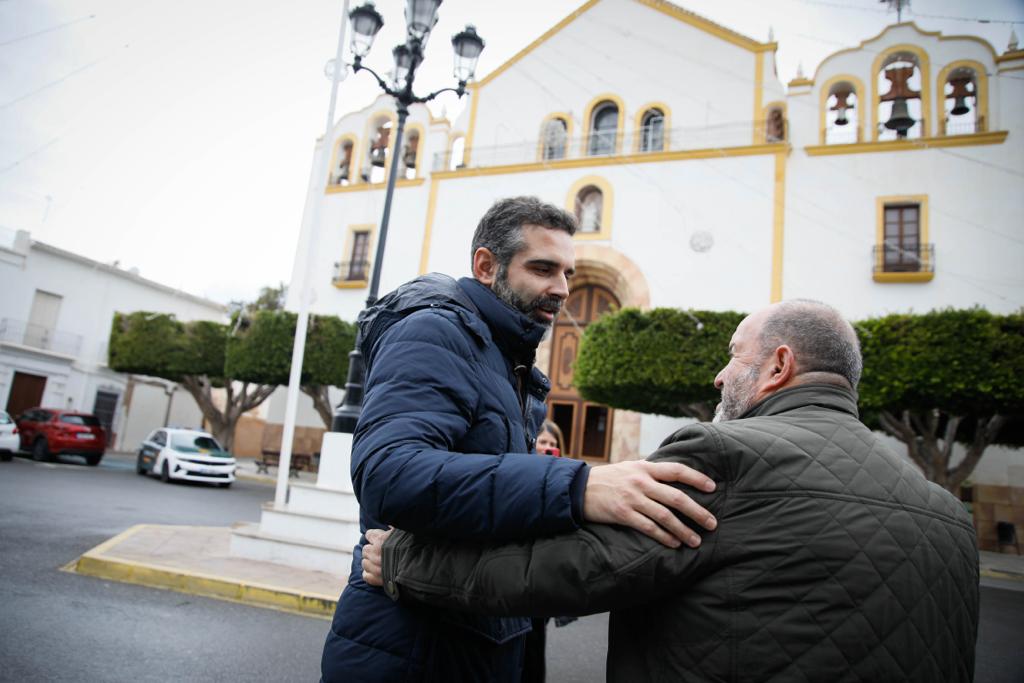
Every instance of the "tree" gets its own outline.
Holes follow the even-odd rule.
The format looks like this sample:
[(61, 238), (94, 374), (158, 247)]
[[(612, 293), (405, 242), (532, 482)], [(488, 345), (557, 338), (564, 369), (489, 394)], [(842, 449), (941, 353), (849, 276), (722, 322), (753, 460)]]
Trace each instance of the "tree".
[(287, 291), (286, 285), (282, 282), (275, 286), (265, 286), (261, 288), (259, 294), (255, 300), (251, 302), (236, 300), (232, 301), (227, 305), (233, 320), (238, 313), (250, 314), (260, 310), (270, 310), (275, 311), (284, 310)]
[[(232, 335), (228, 338), (225, 361), (227, 373), (233, 378), (268, 385), (288, 385), (297, 318), (295, 313), (281, 310), (258, 310), (238, 319)], [(343, 386), (348, 368), (348, 352), (354, 344), (355, 326), (334, 316), (311, 316), (306, 339), (300, 389), (313, 399), (314, 406), (327, 428), (331, 426), (332, 414), (328, 391), (330, 386)]]
[[(1024, 314), (994, 315), (980, 309), (958, 310), (948, 309), (917, 315), (900, 313), (857, 323), (864, 359), (864, 372), (859, 390), (862, 415), (868, 424), (876, 424), (906, 445), (909, 458), (919, 466), (927, 478), (955, 493), (979, 462), (987, 447), (994, 443), (1019, 443), (1019, 429), (1008, 429), (1015, 416), (1024, 413)], [(963, 443), (967, 452), (959, 462), (952, 463), (955, 442)]]
[[(242, 383), (236, 384), (225, 371), (225, 351), (228, 335), (228, 326), (209, 321), (179, 322), (173, 315), (141, 311), (128, 314), (115, 313), (112, 325), (108, 356), (109, 367), (115, 371), (153, 376), (180, 383), (193, 397), (216, 438), (229, 450), (233, 445), (235, 427), (240, 416), (265, 401), (275, 389), (273, 385)], [(213, 391), (216, 387), (225, 390), (225, 401), (222, 409), (214, 402)]]
[(305, 356), (303, 366), (302, 390), (312, 398), (315, 408), (328, 429), (331, 425), (333, 414), (328, 391), (330, 386), (343, 387), (347, 377), (349, 362), (348, 353), (353, 349), (356, 335), (356, 326), (333, 316), (311, 316), (305, 348)]
[(729, 360), (728, 347), (733, 331), (746, 314), (733, 312), (691, 311), (661, 308), (644, 312), (628, 308), (603, 317), (585, 329), (576, 361), (574, 381), (578, 390), (588, 400), (635, 411), (696, 418), (703, 421), (711, 421), (719, 395), (714, 386), (714, 378)]

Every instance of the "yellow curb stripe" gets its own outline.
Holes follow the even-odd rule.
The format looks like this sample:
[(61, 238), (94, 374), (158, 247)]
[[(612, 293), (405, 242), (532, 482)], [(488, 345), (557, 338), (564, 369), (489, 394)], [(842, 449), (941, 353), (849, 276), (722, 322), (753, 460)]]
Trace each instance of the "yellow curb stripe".
[(106, 551), (127, 538), (152, 525), (136, 525), (89, 551), (63, 567), (62, 570), (87, 576), (144, 586), (285, 611), (305, 616), (331, 618), (336, 606), (336, 600), (329, 596), (266, 585), (229, 577), (220, 577), (169, 567), (104, 556)]
[(1007, 580), (1020, 582), (1024, 582), (1024, 575), (1020, 574), (991, 569), (983, 569), (979, 572), (982, 577), (989, 578)]

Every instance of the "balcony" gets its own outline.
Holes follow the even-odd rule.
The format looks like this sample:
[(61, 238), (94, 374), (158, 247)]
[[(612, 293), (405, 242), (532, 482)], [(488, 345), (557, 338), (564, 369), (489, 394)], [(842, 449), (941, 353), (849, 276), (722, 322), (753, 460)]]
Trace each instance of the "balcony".
[(877, 282), (926, 282), (932, 280), (934, 276), (935, 255), (933, 243), (919, 244), (911, 248), (888, 244), (877, 245), (873, 246), (873, 279)]
[(342, 288), (347, 288), (364, 287), (369, 279), (370, 269), (370, 263), (367, 259), (361, 261), (339, 262), (334, 263), (332, 278), (332, 283), (335, 287)]
[(80, 353), (82, 341), (82, 335), (56, 330), (24, 321), (14, 320), (5, 318), (0, 321), (0, 343), (4, 342), (33, 348), (68, 356), (76, 356)]
[[(434, 154), (432, 171), (442, 171), (469, 168), (485, 168), (544, 163), (556, 165), (571, 160), (593, 160), (629, 156), (631, 161), (643, 161), (642, 157), (649, 154), (694, 152), (696, 156), (712, 156), (700, 153), (738, 147), (747, 147), (753, 144), (754, 134), (765, 130), (765, 121), (752, 123), (748, 121), (707, 126), (666, 129), (660, 137), (647, 129), (622, 131), (618, 133), (594, 133), (590, 135), (544, 141), (537, 139), (512, 144), (486, 147), (475, 146), (467, 151), (469, 163), (462, 163), (463, 159), (453, 159), (450, 151)], [(770, 136), (760, 135), (761, 141), (769, 143), (785, 142), (784, 136)], [(788, 130), (788, 120), (782, 123), (782, 131)]]

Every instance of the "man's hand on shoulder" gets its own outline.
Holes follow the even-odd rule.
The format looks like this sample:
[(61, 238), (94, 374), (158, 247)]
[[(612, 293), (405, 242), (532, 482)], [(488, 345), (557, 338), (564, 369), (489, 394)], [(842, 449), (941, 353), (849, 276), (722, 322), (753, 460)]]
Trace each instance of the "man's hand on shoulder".
[(663, 482), (679, 482), (706, 492), (713, 492), (716, 484), (705, 475), (690, 467), (677, 463), (637, 461), (627, 461), (609, 465), (593, 467), (589, 473), (583, 501), (583, 516), (589, 522), (617, 524), (628, 526), (670, 547), (678, 547), (681, 542), (691, 547), (700, 546), (700, 537), (679, 520), (670, 508), (677, 510), (705, 529), (712, 530), (718, 525), (712, 514), (680, 490)]
[(362, 578), (368, 585), (379, 587), (383, 586), (382, 557), (382, 549), (385, 542), (395, 529), (389, 528), (388, 530), (378, 529), (366, 529), (366, 541), (362, 549)]

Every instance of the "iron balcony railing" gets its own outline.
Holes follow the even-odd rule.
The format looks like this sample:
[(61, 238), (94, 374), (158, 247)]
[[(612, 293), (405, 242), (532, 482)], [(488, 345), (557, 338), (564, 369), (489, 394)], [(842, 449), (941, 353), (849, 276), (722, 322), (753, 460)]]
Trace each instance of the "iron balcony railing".
[(788, 120), (781, 120), (769, 130), (766, 122), (739, 122), (705, 126), (666, 129), (660, 134), (654, 129), (642, 128), (638, 130), (611, 132), (597, 132), (582, 136), (544, 139), (540, 138), (504, 145), (472, 147), (453, 159), (451, 150), (434, 154), (433, 171), (453, 170), (459, 168), (480, 168), (575, 159), (645, 154), (663, 152), (692, 151), (745, 146), (753, 143), (756, 130), (758, 142), (783, 142), (786, 138)]
[(332, 283), (338, 284), (348, 282), (362, 282), (369, 279), (370, 263), (367, 259), (362, 261), (335, 262), (332, 277)]
[(82, 335), (61, 331), (24, 321), (5, 318), (0, 321), (0, 341), (12, 343), (71, 356), (77, 356), (80, 352), (82, 341)]
[(873, 273), (928, 272), (934, 272), (935, 259), (934, 244), (930, 243), (916, 245), (912, 247), (901, 247), (895, 244), (884, 243), (873, 247)]

